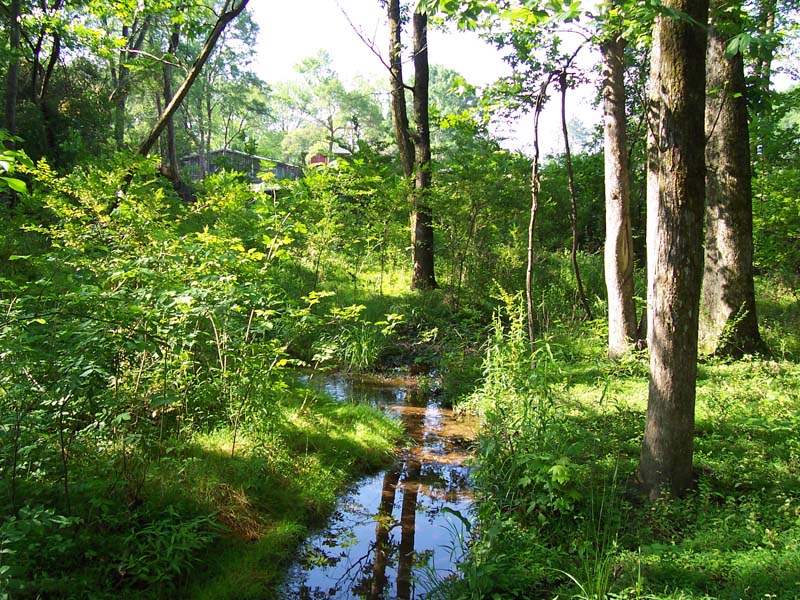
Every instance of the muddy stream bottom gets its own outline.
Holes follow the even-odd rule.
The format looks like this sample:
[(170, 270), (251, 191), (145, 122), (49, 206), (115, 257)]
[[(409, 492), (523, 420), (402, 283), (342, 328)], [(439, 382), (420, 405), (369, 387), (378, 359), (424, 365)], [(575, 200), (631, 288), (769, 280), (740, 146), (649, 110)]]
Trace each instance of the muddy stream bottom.
[(355, 378), (317, 374), (307, 378), (308, 385), (323, 390), (341, 401), (370, 403), (401, 419), (413, 444), (404, 449), (398, 461), (392, 468), (361, 480), (339, 502), (325, 529), (306, 540), (298, 559), (291, 569), (282, 597), (286, 600), (336, 599), (395, 600), (423, 599), (436, 583), (454, 573), (468, 535), (466, 523), (470, 521), (471, 497), (468, 466), (469, 448), (477, 433), (477, 421), (471, 418), (456, 416), (439, 402), (435, 388), (418, 386), (415, 379)]

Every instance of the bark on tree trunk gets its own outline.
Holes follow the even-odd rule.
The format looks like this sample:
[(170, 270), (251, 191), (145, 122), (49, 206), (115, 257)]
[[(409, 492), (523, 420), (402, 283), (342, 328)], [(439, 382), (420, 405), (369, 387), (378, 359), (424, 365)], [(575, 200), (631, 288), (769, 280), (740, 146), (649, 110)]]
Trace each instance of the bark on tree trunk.
[(112, 100), (114, 104), (114, 136), (117, 149), (122, 149), (124, 145), (126, 112), (126, 106), (130, 83), (130, 71), (127, 66), (127, 62), (131, 57), (132, 51), (140, 50), (144, 42), (150, 23), (150, 19), (146, 18), (139, 29), (138, 23), (134, 22), (133, 26), (123, 25), (122, 32), (123, 38), (128, 39), (128, 45), (120, 51), (115, 81), (115, 89), (112, 95)]
[(618, 358), (625, 354), (638, 337), (637, 317), (634, 299), (634, 285), (633, 274), (634, 266), (630, 208), (630, 176), (627, 143), (627, 120), (625, 108), (624, 57), (625, 40), (614, 33), (601, 47), (603, 66), (603, 87), (605, 188), (606, 230), (604, 265), (608, 304), (608, 354), (610, 358)]
[(707, 0), (667, 0), (664, 7), (687, 14), (692, 20), (658, 16), (655, 24), (650, 86), (651, 114), (648, 177), (648, 301), (650, 365), (650, 385), (645, 429), (639, 471), (645, 492), (651, 499), (663, 495), (681, 496), (692, 483), (692, 470), (699, 296), (702, 271), (702, 240), (705, 170), (704, 165), (705, 27), (708, 5)]
[(138, 153), (146, 156), (188, 93), (214, 49), (218, 39), (227, 25), (242, 13), (249, 0), (226, 0), (224, 7), (214, 27), (208, 36), (197, 58), (187, 74), (183, 82), (156, 122), (148, 136), (141, 144), (138, 149)]
[(399, 0), (388, 0), (388, 16), (390, 35), (389, 64), (393, 129), (404, 174), (407, 179), (413, 178), (413, 188), (409, 195), (412, 260), (412, 289), (428, 290), (438, 287), (435, 279), (432, 216), (426, 197), (431, 185), (431, 172), (430, 167), (431, 155), (429, 121), (429, 71), (427, 45), (427, 15), (415, 12), (413, 16), (413, 52), (415, 72), (415, 81), (412, 89), (415, 126), (413, 134), (409, 122), (405, 94), (407, 88), (404, 84), (401, 53), (402, 47), (401, 35), (402, 25)]
[(401, 36), (402, 26), (399, 0), (389, 0), (388, 5), (388, 17), (390, 33), (389, 65), (390, 77), (392, 120), (393, 128), (404, 176), (408, 179), (412, 178), (414, 166), (414, 148), (411, 140), (405, 93), (406, 89), (403, 78), (402, 57), (402, 45)]
[(750, 150), (743, 58), (741, 52), (730, 59), (725, 55), (731, 31), (740, 28), (738, 14), (725, 10), (726, 3), (715, 0), (712, 4), (712, 24), (708, 33), (706, 115), (706, 208), (705, 267), (701, 300), (700, 347), (707, 352), (736, 357), (764, 350), (757, 322), (753, 274), (752, 201)]
[[(759, 13), (756, 19), (757, 23), (758, 35), (763, 38), (773, 35), (775, 31), (775, 26), (777, 7), (777, 0), (760, 0)], [(768, 91), (771, 83), (772, 65), (774, 50), (768, 46), (756, 58), (754, 69), (754, 75), (761, 89), (762, 93)]]
[(413, 16), (413, 44), (415, 75), (413, 94), (414, 116), (416, 130), (413, 136), (415, 151), (415, 186), (411, 215), (413, 264), (412, 289), (429, 290), (437, 287), (434, 268), (434, 235), (432, 217), (428, 196), (432, 181), (431, 164), (431, 148), (429, 118), (429, 70), (427, 40), (427, 15), (416, 11)]
[[(162, 161), (162, 169), (169, 173), (169, 176), (172, 182), (177, 185), (180, 180), (175, 139), (174, 114), (168, 118), (166, 129), (167, 130), (166, 151), (166, 157)], [(164, 101), (166, 105), (171, 101), (173, 96), (172, 87), (172, 67), (169, 62), (165, 62), (163, 66), (163, 91)], [(170, 61), (175, 55), (178, 48), (180, 32), (179, 25), (175, 24), (172, 30), (168, 50), (170, 57)]]
[(535, 327), (533, 293), (533, 275), (535, 232), (536, 221), (538, 213), (541, 190), (541, 183), (539, 169), (540, 152), (539, 139), (539, 120), (547, 93), (547, 89), (552, 77), (552, 73), (546, 77), (539, 92), (534, 109), (534, 129), (533, 134), (534, 153), (531, 174), (531, 202), (528, 232), (528, 241), (526, 263), (526, 282), (525, 286), (526, 296), (526, 307), (527, 325), (530, 349), (534, 352), (535, 336)]
[[(19, 89), (19, 71), (21, 44), (21, 26), (20, 19), (21, 5), (20, 0), (12, 0), (9, 9), (9, 48), (11, 56), (9, 62), (6, 79), (5, 110), (5, 127), (11, 136), (17, 135), (17, 125), (16, 121), (17, 111), (17, 104)], [(5, 143), (12, 149), (15, 145), (13, 141), (9, 140)]]

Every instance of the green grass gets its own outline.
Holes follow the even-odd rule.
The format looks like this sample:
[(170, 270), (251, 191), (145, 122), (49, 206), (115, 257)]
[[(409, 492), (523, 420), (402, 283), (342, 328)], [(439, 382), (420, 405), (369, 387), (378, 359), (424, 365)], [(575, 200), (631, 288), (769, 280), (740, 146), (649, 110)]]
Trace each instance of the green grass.
[[(524, 389), (499, 391), (484, 386), (470, 402), (490, 407), (490, 419), (477, 462), (480, 534), (472, 549), (472, 561), (462, 567), (463, 578), (448, 590), (449, 598), (571, 598), (680, 599), (800, 598), (800, 383), (800, 365), (795, 358), (799, 329), (784, 325), (782, 350), (769, 358), (748, 357), (735, 363), (703, 358), (698, 372), (694, 463), (697, 483), (684, 499), (651, 503), (640, 496), (636, 480), (648, 392), (648, 364), (646, 354), (634, 354), (617, 363), (605, 358), (604, 338), (589, 326), (579, 334), (550, 330), (555, 368), (549, 367), (547, 385), (529, 383), (546, 373), (540, 367), (531, 370)], [(775, 333), (776, 323), (792, 324), (797, 317), (797, 306), (784, 295), (770, 298), (771, 305), (762, 310), (767, 338)], [(510, 354), (502, 345), (493, 349), (497, 356), (506, 356), (486, 372), (512, 373), (526, 368), (508, 363)], [(611, 591), (597, 594), (590, 591), (605, 588), (606, 580)]]
[[(308, 529), (320, 525), (333, 508), (337, 497), (354, 478), (395, 460), (393, 451), (402, 434), (400, 424), (368, 406), (336, 402), (289, 383), (280, 402), (261, 418), (249, 422), (246, 433), (240, 433), (232, 456), (233, 433), (225, 427), (170, 442), (149, 456), (129, 454), (123, 465), (118, 449), (85, 449), (85, 462), (79, 457), (80, 447), (74, 444), (71, 520), (67, 521), (35, 507), (22, 511), (17, 521), (6, 521), (0, 529), (1, 565), (11, 565), (0, 582), (9, 586), (11, 597), (118, 598), (271, 598)], [(52, 506), (63, 504), (58, 487), (43, 482), (24, 491), (29, 502)]]
[(230, 433), (224, 432), (211, 436), (198, 436), (197, 443), (204, 459), (185, 472), (184, 478), (169, 483), (205, 498), (227, 528), (220, 544), (207, 554), (205, 564), (196, 570), (184, 595), (191, 598), (262, 598), (269, 596), (281, 579), (297, 545), (301, 542), (308, 528), (321, 524), (334, 505), (337, 496), (355, 476), (375, 469), (393, 459), (393, 446), (401, 433), (397, 423), (365, 406), (336, 403), (316, 396), (311, 402), (296, 400), (287, 403), (266, 439), (258, 442), (246, 438), (239, 458), (230, 459)]

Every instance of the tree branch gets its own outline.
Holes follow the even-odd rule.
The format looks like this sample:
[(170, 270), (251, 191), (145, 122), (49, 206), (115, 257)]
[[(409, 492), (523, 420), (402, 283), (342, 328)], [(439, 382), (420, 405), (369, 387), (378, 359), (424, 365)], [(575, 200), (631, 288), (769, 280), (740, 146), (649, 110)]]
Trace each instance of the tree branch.
[(168, 121), (178, 108), (188, 93), (192, 85), (199, 75), (203, 67), (213, 52), (219, 38), (228, 24), (242, 13), (247, 6), (248, 0), (240, 0), (238, 4), (233, 0), (226, 0), (223, 10), (214, 27), (210, 33), (198, 56), (175, 95), (159, 117), (149, 135), (141, 144), (138, 149), (139, 154), (146, 156), (166, 126)]

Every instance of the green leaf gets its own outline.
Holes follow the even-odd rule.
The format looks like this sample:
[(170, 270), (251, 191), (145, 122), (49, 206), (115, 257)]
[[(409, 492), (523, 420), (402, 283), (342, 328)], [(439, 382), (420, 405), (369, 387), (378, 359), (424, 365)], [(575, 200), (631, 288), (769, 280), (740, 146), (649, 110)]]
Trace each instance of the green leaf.
[(732, 58), (737, 54), (746, 52), (753, 42), (753, 36), (743, 32), (731, 38), (726, 49), (726, 58)]
[(571, 480), (570, 471), (565, 465), (561, 464), (556, 464), (549, 469), (552, 480), (561, 485), (563, 485), (567, 483)]
[(28, 193), (26, 183), (22, 180), (15, 178), (2, 176), (0, 180), (4, 181), (8, 187), (15, 191), (19, 193), (26, 194)]

